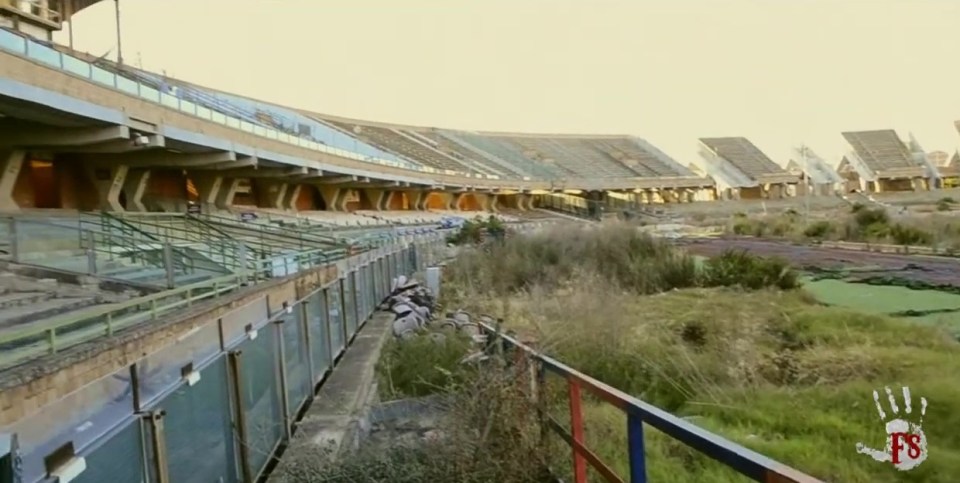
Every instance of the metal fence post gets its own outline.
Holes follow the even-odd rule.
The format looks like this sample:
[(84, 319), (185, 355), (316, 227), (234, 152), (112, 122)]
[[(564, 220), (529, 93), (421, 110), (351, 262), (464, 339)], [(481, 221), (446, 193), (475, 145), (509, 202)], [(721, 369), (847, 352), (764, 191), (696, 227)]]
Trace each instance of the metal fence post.
[(175, 288), (175, 276), (173, 260), (172, 245), (168, 242), (164, 242), (162, 256), (163, 254), (163, 264), (166, 274), (166, 280), (168, 288)]
[(580, 452), (579, 447), (583, 446), (584, 440), (584, 431), (582, 410), (581, 403), (581, 390), (579, 382), (573, 378), (568, 376), (568, 383), (569, 405), (571, 426), (573, 466), (575, 483), (587, 483), (587, 474), (586, 459)]
[(644, 436), (642, 419), (633, 411), (628, 409), (627, 418), (628, 449), (630, 470), (631, 483), (646, 483), (647, 480), (646, 475), (644, 445)]
[(16, 217), (12, 217), (10, 223), (10, 256), (12, 261), (16, 263), (21, 262), (20, 243), (20, 222)]
[(94, 275), (97, 273), (96, 258), (96, 254), (94, 245), (95, 241), (94, 233), (91, 231), (87, 231), (87, 243), (88, 245), (86, 253), (87, 255), (87, 268), (88, 274)]

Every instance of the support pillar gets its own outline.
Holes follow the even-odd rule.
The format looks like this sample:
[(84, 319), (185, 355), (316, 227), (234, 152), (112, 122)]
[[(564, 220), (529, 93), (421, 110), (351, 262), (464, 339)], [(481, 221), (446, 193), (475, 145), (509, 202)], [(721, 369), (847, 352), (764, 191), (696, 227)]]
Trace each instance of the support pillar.
[(85, 166), (85, 169), (93, 184), (97, 192), (99, 209), (105, 211), (111, 211), (120, 212), (124, 211), (119, 199), (125, 183), (130, 168), (126, 165), (102, 165), (93, 164)]
[(488, 212), (498, 212), (498, 195), (492, 194), (475, 193), (474, 195), (478, 201), (479, 204), (482, 210)]
[(258, 198), (258, 204), (264, 204), (263, 208), (278, 209), (284, 209), (284, 201), (286, 197), (286, 193), (289, 188), (289, 184), (285, 182), (267, 178), (256, 178), (252, 180), (256, 189), (256, 193)]
[(451, 211), (461, 211), (461, 207), (460, 203), (466, 193), (445, 193), (444, 198), (446, 210)]
[(284, 210), (297, 211), (297, 205), (303, 185), (299, 184), (289, 184), (285, 192), (282, 203), (282, 207)]
[(517, 194), (517, 208), (522, 211), (528, 211), (533, 210), (533, 199), (532, 195), (526, 194)]
[(325, 186), (319, 186), (318, 189), (324, 201), (328, 211), (346, 212), (347, 189)]
[(210, 172), (201, 172), (189, 175), (198, 193), (199, 200), (198, 201), (201, 206), (211, 206), (215, 205), (220, 192), (224, 186), (224, 177)]
[(142, 202), (143, 196), (147, 189), (150, 173), (150, 169), (131, 169), (128, 173), (123, 186), (123, 191), (126, 197), (127, 211), (131, 211), (144, 212), (148, 211), (146, 207)]
[(365, 189), (364, 191), (366, 198), (370, 201), (372, 209), (378, 211), (382, 211), (389, 210), (391, 198), (392, 199), (395, 192), (381, 189)]
[(233, 204), (234, 198), (240, 183), (240, 178), (226, 178), (221, 186), (216, 198), (215, 204), (217, 208), (225, 210), (230, 208)]
[(0, 160), (3, 164), (0, 174), (0, 211), (8, 212), (13, 211), (18, 211), (20, 208), (13, 197), (13, 190), (23, 165), (26, 156), (26, 152), (21, 150), (15, 150), (0, 156)]
[(421, 191), (411, 191), (407, 192), (407, 194), (410, 204), (411, 209), (418, 211), (425, 211), (427, 208), (426, 203), (429, 192), (425, 191), (419, 190)]

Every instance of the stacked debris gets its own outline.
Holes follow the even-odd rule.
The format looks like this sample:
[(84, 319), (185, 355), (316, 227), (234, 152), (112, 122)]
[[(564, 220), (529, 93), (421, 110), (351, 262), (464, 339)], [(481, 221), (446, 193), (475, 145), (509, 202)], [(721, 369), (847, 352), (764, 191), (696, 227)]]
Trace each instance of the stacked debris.
[[(437, 320), (434, 315), (437, 308), (437, 302), (435, 296), (429, 288), (420, 284), (417, 280), (400, 275), (393, 283), (391, 293), (380, 305), (379, 309), (395, 313), (396, 318), (393, 323), (393, 335), (398, 338), (405, 339), (429, 332), (433, 329), (450, 330), (464, 333), (471, 336), (479, 336), (481, 331), (478, 325), (472, 321), (470, 314), (459, 310), (452, 313), (448, 313), (441, 319)], [(480, 319), (491, 324), (495, 323), (492, 318), (485, 316)], [(443, 338), (441, 333), (430, 333), (432, 337)]]

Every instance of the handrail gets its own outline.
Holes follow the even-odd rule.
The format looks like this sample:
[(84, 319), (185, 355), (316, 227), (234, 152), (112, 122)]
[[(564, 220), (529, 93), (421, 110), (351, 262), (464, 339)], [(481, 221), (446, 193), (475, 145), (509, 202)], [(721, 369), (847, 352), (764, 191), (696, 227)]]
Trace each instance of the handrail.
[[(236, 273), (140, 297), (123, 302), (98, 306), (54, 317), (9, 330), (0, 331), (0, 368), (10, 367), (26, 360), (46, 354), (54, 354), (61, 350), (104, 336), (111, 336), (117, 331), (150, 320), (157, 320), (160, 315), (230, 292), (249, 283), (255, 283), (272, 278), (278, 266), (283, 270), (275, 276), (282, 277), (290, 276), (307, 268), (323, 266), (363, 253), (349, 253), (343, 249), (314, 249), (308, 251), (283, 254), (266, 259), (254, 260), (252, 273), (242, 270)], [(291, 260), (297, 265), (293, 270), (289, 270)], [(398, 250), (403, 246), (397, 245)]]
[(585, 444), (581, 392), (584, 388), (605, 402), (624, 412), (627, 417), (627, 438), (630, 473), (629, 481), (633, 483), (647, 483), (643, 424), (648, 424), (674, 439), (723, 464), (742, 475), (759, 482), (796, 483), (824, 483), (819, 480), (717, 435), (608, 385), (533, 349), (484, 322), (478, 322), (479, 328), (491, 338), (519, 351), (520, 360), (536, 371), (531, 373), (530, 381), (536, 394), (542, 390), (547, 371), (567, 379), (570, 411), (570, 433), (543, 408), (539, 409), (542, 424), (556, 432), (572, 449), (574, 483), (586, 483), (588, 462), (608, 482), (625, 482)]

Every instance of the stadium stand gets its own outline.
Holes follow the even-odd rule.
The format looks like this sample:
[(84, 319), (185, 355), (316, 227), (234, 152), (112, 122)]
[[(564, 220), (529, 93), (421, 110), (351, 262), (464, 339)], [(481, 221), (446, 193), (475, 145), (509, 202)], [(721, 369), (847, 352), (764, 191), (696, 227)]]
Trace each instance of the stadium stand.
[(712, 176), (718, 184), (718, 190), (723, 191), (726, 198), (779, 198), (787, 196), (791, 190), (790, 185), (795, 185), (799, 180), (797, 176), (789, 173), (773, 161), (750, 141), (743, 137), (724, 137), (720, 138), (700, 138), (701, 147), (700, 153), (704, 163), (701, 168)]
[(804, 182), (797, 185), (797, 195), (806, 194), (807, 183), (809, 183), (809, 195), (828, 196), (843, 192), (845, 186), (844, 179), (822, 158), (805, 145), (794, 149), (795, 157), (788, 162), (787, 171), (803, 178)]
[(911, 152), (911, 148), (901, 140), (894, 129), (880, 130), (843, 132), (842, 136), (853, 149), (845, 155), (839, 168), (851, 177), (856, 177), (860, 185), (859, 189), (864, 192), (907, 191), (927, 188), (927, 179), (931, 174), (928, 167)]

